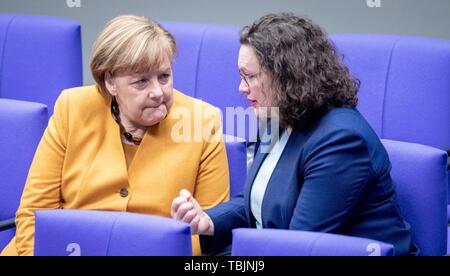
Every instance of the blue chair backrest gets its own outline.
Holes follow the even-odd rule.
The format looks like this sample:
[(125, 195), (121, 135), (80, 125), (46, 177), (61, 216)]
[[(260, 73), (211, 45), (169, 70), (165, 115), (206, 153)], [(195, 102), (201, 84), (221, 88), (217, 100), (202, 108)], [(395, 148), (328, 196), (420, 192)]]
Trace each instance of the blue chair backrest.
[(232, 256), (237, 256), (390, 256), (394, 255), (394, 247), (390, 244), (385, 243), (374, 240), (356, 237), (352, 237), (327, 233), (300, 231), (294, 231), (279, 229), (249, 229), (242, 228), (233, 230)]
[[(29, 168), (33, 159), (35, 151), (47, 124), (47, 107), (42, 104), (0, 98), (0, 124), (1, 128), (0, 143), (0, 188), (2, 192), (0, 194), (0, 221), (8, 220), (15, 217), (15, 214), (20, 202), (21, 195), (27, 178)], [(14, 235), (14, 229), (0, 232), (0, 251), (5, 246)]]
[(418, 144), (408, 143), (389, 140), (382, 140), (383, 143), (389, 155), (392, 166), (391, 176), (395, 184), (401, 213), (405, 219), (411, 226), (413, 238), (414, 242), (419, 246), (422, 255), (430, 255), (441, 256), (446, 254), (447, 238), (447, 155), (444, 151), (431, 147)]
[[(184, 93), (212, 104), (220, 109), (223, 114), (223, 131), (227, 134), (244, 138), (249, 138), (250, 134), (248, 128), (242, 128), (242, 131), (238, 130), (238, 126), (239, 122), (235, 122), (235, 117), (227, 119), (225, 111), (227, 107), (243, 107), (244, 109), (248, 107), (248, 102), (245, 95), (239, 94), (239, 89), (240, 77), (237, 63), (240, 44), (238, 35), (239, 27), (235, 26), (174, 22), (162, 22), (162, 24), (167, 30), (173, 34), (177, 42), (179, 52), (174, 62), (174, 87), (178, 89)], [(245, 124), (248, 125), (250, 120), (255, 120), (254, 113), (248, 112)]]
[(35, 246), (34, 252), (36, 256), (192, 256), (192, 242), (190, 226), (185, 223), (171, 219), (162, 217), (121, 212), (66, 210), (53, 210), (49, 211), (36, 211)]
[(359, 103), (358, 108), (381, 138), (424, 144), (445, 150), (450, 149), (450, 41), (427, 38), (400, 36), (374, 35), (352, 35), (341, 34), (330, 36), (338, 50), (344, 57), (344, 62), (349, 68), (352, 75), (361, 80), (361, 88), (359, 92)]
[(247, 173), (247, 145), (246, 141), (242, 138), (226, 135), (224, 135), (224, 139), (226, 148), (229, 169), (230, 181), (230, 197), (242, 193)]
[(37, 102), (47, 105), (49, 110), (49, 117), (53, 112), (53, 106), (58, 96), (63, 89), (82, 85), (82, 68), (81, 35), (79, 23), (70, 20), (39, 16), (7, 14), (0, 14), (0, 98), (6, 98)]

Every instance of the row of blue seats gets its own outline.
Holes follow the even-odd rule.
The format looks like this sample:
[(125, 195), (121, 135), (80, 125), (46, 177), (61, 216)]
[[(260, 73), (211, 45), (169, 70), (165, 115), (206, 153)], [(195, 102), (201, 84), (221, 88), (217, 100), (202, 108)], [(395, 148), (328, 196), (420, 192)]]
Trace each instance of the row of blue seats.
[[(402, 211), (413, 227), (413, 238), (425, 255), (444, 255), (447, 251), (447, 181), (447, 156), (444, 150), (450, 149), (450, 112), (448, 108), (450, 101), (450, 41), (423, 38), (367, 35), (335, 35), (330, 37), (344, 56), (344, 61), (362, 84), (359, 94), (360, 101), (358, 108), (381, 138), (388, 139), (383, 141), (390, 155)], [(33, 155), (53, 108), (54, 103), (60, 91), (66, 88), (82, 85), (81, 46), (80, 26), (77, 22), (53, 18), (18, 15), (0, 15), (0, 125), (4, 126), (0, 136), (0, 176), (2, 180), (2, 192), (0, 196), (0, 251), (15, 233), (14, 227), (2, 231), (2, 225), (14, 216)], [(237, 35), (239, 27), (229, 26), (185, 23), (163, 22), (164, 26), (174, 35), (178, 43), (179, 53), (174, 65), (175, 87), (187, 94), (213, 104), (225, 111), (226, 107), (246, 106), (238, 91), (239, 75), (236, 63), (239, 44)], [(286, 232), (276, 235), (268, 230), (240, 230), (235, 233), (246, 233), (233, 246), (236, 254), (266, 253), (271, 254), (283, 254), (271, 247), (265, 251), (259, 245), (266, 244), (268, 235), (276, 248), (303, 248), (302, 243), (323, 240), (303, 233), (291, 233), (298, 238), (285, 240)], [(230, 141), (225, 142), (229, 159), (231, 191), (234, 195), (242, 189), (246, 172), (246, 140)], [(374, 243), (380, 245), (381, 254), (391, 255), (389, 247), (375, 241), (368, 242), (354, 252), (352, 244), (358, 244), (357, 238), (347, 237), (349, 251), (334, 248), (331, 244), (339, 244), (339, 238), (328, 234), (310, 233), (323, 237), (326, 251), (313, 251), (304, 254), (371, 254), (367, 246)], [(84, 231), (93, 228), (82, 222), (81, 228), (64, 226), (65, 217), (71, 218), (71, 213), (58, 214), (65, 211), (49, 212), (47, 222), (53, 220), (62, 227)], [(44, 242), (49, 247), (63, 251), (36, 248), (38, 254), (66, 254), (66, 242), (61, 236), (61, 244), (57, 240)], [(105, 251), (97, 254), (159, 254), (153, 251), (135, 251), (128, 245), (120, 251)], [(72, 213), (81, 219), (94, 219), (96, 215), (128, 217), (145, 220), (144, 216), (135, 217), (131, 214), (84, 214)], [(46, 235), (55, 225), (43, 226), (44, 231), (36, 229), (36, 240), (42, 232), (45, 238), (56, 238)], [(65, 231), (69, 240), (75, 232)], [(87, 254), (96, 254), (101, 251), (83, 251)], [(295, 255), (297, 251), (293, 250), (288, 253)], [(249, 138), (246, 132), (241, 138)], [(143, 243), (136, 241), (135, 246)], [(161, 251), (163, 255), (170, 253)]]

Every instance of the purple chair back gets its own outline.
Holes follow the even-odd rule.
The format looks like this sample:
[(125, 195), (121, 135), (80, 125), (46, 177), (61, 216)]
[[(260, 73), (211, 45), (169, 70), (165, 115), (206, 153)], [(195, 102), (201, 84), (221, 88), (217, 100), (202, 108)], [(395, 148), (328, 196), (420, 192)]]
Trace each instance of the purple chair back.
[(192, 256), (192, 244), (190, 226), (182, 222), (167, 218), (154, 216), (120, 212), (65, 210), (53, 210), (49, 211), (36, 211), (35, 242), (35, 256), (42, 256)]
[(359, 92), (359, 103), (358, 108), (381, 138), (423, 144), (446, 150), (450, 149), (450, 79), (450, 41), (417, 37), (376, 35), (354, 35), (338, 34), (330, 37), (344, 57), (344, 62), (349, 68), (352, 75), (361, 80), (361, 88)]
[[(226, 108), (242, 107), (247, 109), (248, 105), (246, 97), (239, 92), (239, 88), (240, 78), (237, 64), (239, 48), (239, 27), (234, 26), (206, 24), (167, 22), (161, 23), (167, 30), (173, 34), (177, 42), (179, 52), (174, 62), (174, 87), (191, 96), (207, 102), (217, 107), (225, 114)], [(248, 127), (244, 128), (240, 132), (237, 128), (239, 123), (249, 125), (250, 118), (243, 122), (235, 122), (234, 118), (228, 118), (224, 115), (223, 117), (224, 133), (244, 138), (255, 137), (250, 132)], [(253, 113), (249, 112), (247, 116), (254, 120), (256, 119)]]
[[(0, 186), (2, 192), (0, 194), (0, 222), (10, 219), (15, 218), (15, 214), (20, 202), (21, 195), (27, 178), (29, 168), (33, 159), (35, 151), (47, 124), (47, 108), (42, 104), (0, 98), (0, 124), (2, 127), (0, 138), (0, 177), (1, 181)], [(3, 231), (0, 232), (0, 251), (8, 243), (15, 233), (14, 229)]]
[(233, 230), (233, 236), (232, 255), (235, 256), (390, 256), (394, 255), (394, 249), (392, 245), (377, 241), (368, 239), (325, 233), (301, 231), (293, 231), (277, 229), (266, 229), (262, 230), (241, 228)]
[(230, 178), (230, 195), (231, 197), (238, 194), (242, 192), (245, 182), (246, 177), (247, 157), (247, 144), (245, 140), (241, 138), (227, 135), (224, 135), (224, 139), (226, 148), (228, 161)]
[(40, 16), (5, 14), (0, 14), (0, 98), (6, 98), (37, 102), (47, 105), (49, 110), (48, 116), (53, 115), (53, 106), (58, 96), (63, 89), (82, 85), (82, 67), (81, 36), (79, 23), (70, 20)]
[(396, 186), (396, 191), (402, 215), (411, 226), (412, 230), (413, 240), (417, 244), (421, 251), (421, 255), (428, 255), (441, 256), (446, 254), (447, 244), (447, 190), (448, 186), (447, 181), (447, 154), (441, 150), (424, 145), (387, 140), (382, 141), (389, 155), (392, 166), (391, 176)]

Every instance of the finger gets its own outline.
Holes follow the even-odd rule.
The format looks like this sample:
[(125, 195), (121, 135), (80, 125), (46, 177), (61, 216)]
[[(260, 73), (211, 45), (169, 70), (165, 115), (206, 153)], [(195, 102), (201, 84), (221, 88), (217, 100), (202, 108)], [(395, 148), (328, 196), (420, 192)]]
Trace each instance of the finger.
[(183, 203), (178, 209), (176, 213), (176, 219), (181, 221), (186, 214), (186, 213), (194, 208), (193, 204), (189, 202), (185, 202), (187, 203)]
[(194, 235), (198, 234), (199, 225), (200, 221), (201, 221), (199, 216), (196, 216), (191, 222), (190, 224), (191, 228), (191, 234)]
[(187, 190), (186, 189), (182, 189), (180, 192), (180, 196), (185, 197), (187, 201), (188, 200), (191, 198), (192, 198), (192, 197), (191, 193)]
[(210, 230), (212, 223), (212, 222), (209, 217), (209, 216), (202, 214), (201, 217), (200, 221), (198, 225), (198, 233), (201, 234), (208, 234)]
[(173, 200), (171, 208), (171, 214), (173, 218), (174, 216), (174, 214), (176, 214), (179, 208), (182, 204), (187, 202), (186, 198), (182, 197), (178, 197)]
[(182, 221), (189, 224), (192, 222), (197, 215), (197, 213), (195, 209), (191, 209), (193, 210), (188, 211), (183, 218)]
[(198, 210), (199, 213), (203, 213), (203, 209), (202, 208), (199, 204), (197, 200), (193, 197), (192, 197), (187, 201), (190, 202), (193, 204), (194, 208), (194, 209)]

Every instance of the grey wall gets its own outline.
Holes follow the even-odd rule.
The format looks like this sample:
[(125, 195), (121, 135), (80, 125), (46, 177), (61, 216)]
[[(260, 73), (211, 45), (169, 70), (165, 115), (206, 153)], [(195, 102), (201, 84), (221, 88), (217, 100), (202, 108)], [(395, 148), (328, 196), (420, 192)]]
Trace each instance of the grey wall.
[(450, 39), (450, 0), (381, 0), (381, 8), (369, 8), (365, 0), (196, 0), (80, 0), (81, 7), (69, 8), (66, 0), (0, 0), (0, 13), (16, 13), (46, 15), (63, 17), (76, 20), (81, 23), (83, 36), (84, 80), (87, 85), (93, 83), (89, 70), (89, 63), (91, 47), (96, 37), (107, 21), (120, 14), (132, 14), (143, 15), (158, 20), (202, 22), (239, 25), (240, 26), (248, 24), (263, 14), (271, 12), (291, 11), (300, 14), (306, 15), (318, 23), (329, 33), (372, 33), (426, 36)]

